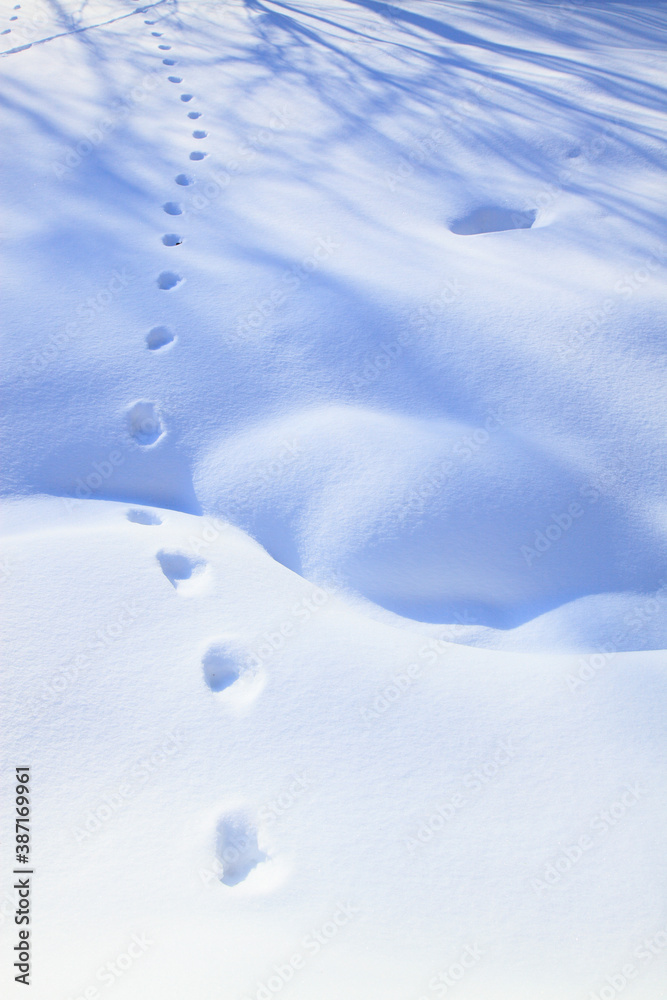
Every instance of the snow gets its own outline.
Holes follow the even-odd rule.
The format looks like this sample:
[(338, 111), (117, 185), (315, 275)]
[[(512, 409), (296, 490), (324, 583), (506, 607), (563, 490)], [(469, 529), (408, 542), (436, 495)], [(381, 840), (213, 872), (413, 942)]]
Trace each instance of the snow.
[[(2, 838), (13, 843), (13, 765), (31, 764), (34, 867), (31, 935), (33, 1000), (117, 999), (317, 1000), (561, 1000), (659, 997), (667, 955), (664, 883), (667, 522), (665, 443), (665, 11), (659, 2), (484, 0), (190, 0), (62, 2), (4, 5), (1, 65), (8, 136), (2, 173), (6, 212), (2, 539), (5, 639)], [(5, 863), (0, 880), (0, 950), (10, 972), (16, 939), (14, 875)]]

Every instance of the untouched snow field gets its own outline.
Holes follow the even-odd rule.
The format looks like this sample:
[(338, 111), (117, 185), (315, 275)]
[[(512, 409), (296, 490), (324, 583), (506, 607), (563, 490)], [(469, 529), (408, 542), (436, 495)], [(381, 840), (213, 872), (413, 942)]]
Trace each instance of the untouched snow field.
[[(31, 1000), (433, 1000), (660, 1000), (667, 974), (665, 701), (667, 626), (665, 93), (666, 5), (652, 1), (457, 0), (161, 0), (155, 3), (38, 0), (2, 7), (0, 66), (8, 140), (2, 170), (5, 222), (2, 577), (5, 591), (3, 843), (14, 844), (13, 767), (32, 766)], [(0, 872), (3, 996), (25, 995), (12, 970), (16, 899), (11, 854)]]

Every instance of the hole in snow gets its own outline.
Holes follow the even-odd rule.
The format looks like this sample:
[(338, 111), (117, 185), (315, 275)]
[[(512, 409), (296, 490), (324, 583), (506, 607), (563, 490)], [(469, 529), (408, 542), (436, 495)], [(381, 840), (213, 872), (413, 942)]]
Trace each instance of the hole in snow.
[(527, 229), (532, 227), (537, 215), (537, 211), (533, 209), (528, 210), (508, 209), (495, 206), (486, 206), (475, 210), (463, 217), (452, 222), (449, 230), (453, 233), (459, 235), (473, 235), (519, 229)]
[(225, 817), (218, 824), (216, 849), (217, 857), (222, 867), (222, 874), (219, 879), (223, 884), (232, 887), (243, 881), (253, 869), (267, 857), (259, 848), (256, 828), (243, 816), (237, 814)]
[(177, 216), (183, 214), (183, 210), (180, 204), (176, 202), (168, 202), (163, 205), (163, 210), (168, 214), (173, 216)]
[(229, 646), (223, 643), (213, 644), (202, 659), (203, 672), (208, 687), (214, 692), (219, 692), (225, 690), (239, 678), (241, 671), (235, 651)]
[(176, 176), (175, 181), (178, 185), (183, 186), (188, 186), (194, 183), (194, 178), (188, 175), (184, 174), (180, 174)]
[(169, 290), (177, 286), (182, 280), (181, 276), (180, 276), (174, 272), (164, 271), (159, 275), (157, 280), (159, 288), (163, 290)]
[(127, 512), (127, 519), (132, 522), (144, 525), (158, 525), (162, 524), (162, 519), (150, 511), (138, 509), (132, 509)]
[(179, 235), (175, 234), (166, 234), (162, 237), (162, 241), (165, 246), (176, 246), (182, 244), (182, 239)]
[(206, 565), (205, 561), (201, 559), (194, 559), (182, 553), (170, 553), (163, 551), (159, 551), (156, 557), (164, 574), (175, 589), (181, 581), (188, 580), (194, 575), (202, 572)]
[(152, 329), (146, 336), (146, 342), (148, 349), (153, 351), (161, 349), (174, 341), (174, 336), (168, 328), (161, 326)]
[(128, 412), (129, 432), (136, 442), (143, 446), (149, 446), (157, 442), (164, 432), (158, 412), (154, 404), (147, 401), (138, 401)]

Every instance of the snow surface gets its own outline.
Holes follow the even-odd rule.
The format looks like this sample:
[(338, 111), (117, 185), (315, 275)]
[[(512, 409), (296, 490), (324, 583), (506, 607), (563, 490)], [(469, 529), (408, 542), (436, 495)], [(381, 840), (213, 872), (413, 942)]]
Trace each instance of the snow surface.
[[(38, 0), (2, 7), (2, 88), (8, 137), (2, 171), (5, 211), (2, 579), (6, 587), (2, 842), (13, 840), (12, 766), (32, 764), (34, 872), (33, 1000), (181, 1000), (431, 1000), (603, 1000), (660, 1000), (667, 968), (664, 697), (667, 636), (665, 89), (666, 7), (659, 2), (492, 0), (160, 0), (156, 3)], [(8, 862), (0, 874), (0, 945), (9, 997), (24, 995), (11, 975), (15, 902)]]

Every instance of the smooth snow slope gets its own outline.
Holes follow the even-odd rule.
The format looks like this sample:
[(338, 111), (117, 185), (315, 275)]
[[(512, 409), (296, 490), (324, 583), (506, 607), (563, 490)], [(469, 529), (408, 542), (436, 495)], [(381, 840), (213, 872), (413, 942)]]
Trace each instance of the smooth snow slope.
[[(417, 1000), (450, 994), (468, 1000), (523, 1000), (627, 996), (657, 1000), (667, 949), (661, 829), (665, 810), (662, 712), (667, 624), (665, 409), (665, 10), (659, 2), (244, 2), (72, 3), (4, 7), (2, 82), (9, 136), (3, 169), (6, 218), (3, 573), (9, 626), (7, 759), (33, 762), (36, 884), (34, 998), (129, 998)], [(2, 958), (14, 945), (9, 868), (3, 869)]]

